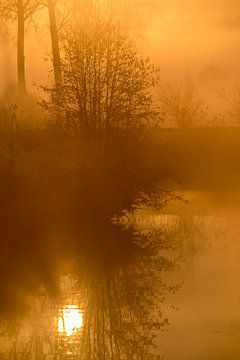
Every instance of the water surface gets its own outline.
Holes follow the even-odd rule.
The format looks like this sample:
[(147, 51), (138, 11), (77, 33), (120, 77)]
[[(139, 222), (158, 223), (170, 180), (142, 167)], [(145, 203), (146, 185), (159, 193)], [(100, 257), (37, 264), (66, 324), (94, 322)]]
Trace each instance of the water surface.
[(91, 228), (87, 226), (77, 234), (66, 229), (48, 234), (48, 241), (25, 242), (25, 247), (18, 246), (12, 239), (12, 247), (6, 242), (1, 255), (1, 298), (0, 359), (115, 359), (224, 360), (238, 360), (240, 355), (240, 284), (239, 280), (240, 268), (240, 218), (236, 211), (212, 206), (204, 197), (204, 204), (209, 203), (207, 212), (201, 204), (201, 211), (190, 205), (186, 211), (179, 210), (174, 212), (171, 207), (160, 213), (145, 211), (136, 214), (134, 221), (124, 221), (122, 225), (106, 224), (97, 224)]

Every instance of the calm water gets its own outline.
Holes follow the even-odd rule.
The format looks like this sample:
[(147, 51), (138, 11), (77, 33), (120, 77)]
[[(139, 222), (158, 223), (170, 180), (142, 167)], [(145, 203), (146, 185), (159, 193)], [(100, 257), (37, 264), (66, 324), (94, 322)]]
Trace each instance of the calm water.
[(240, 218), (236, 213), (212, 212), (206, 215), (191, 213), (191, 208), (187, 214), (156, 214), (140, 213), (135, 219), (134, 226), (127, 222), (122, 227), (109, 224), (105, 226), (96, 225), (90, 229), (85, 229), (79, 236), (86, 240), (78, 242), (72, 233), (61, 231), (52, 234), (44, 243), (40, 242), (22, 250), (5, 246), (1, 255), (1, 295), (0, 359), (103, 359), (220, 360), (240, 360)]

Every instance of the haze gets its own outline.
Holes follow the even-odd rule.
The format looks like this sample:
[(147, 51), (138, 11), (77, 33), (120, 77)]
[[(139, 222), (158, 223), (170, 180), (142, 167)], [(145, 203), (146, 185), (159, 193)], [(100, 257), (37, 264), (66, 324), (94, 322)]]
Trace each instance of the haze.
[(0, 0), (0, 316), (0, 360), (57, 360), (240, 360), (240, 282), (240, 35), (240, 4), (236, 1), (142, 0)]

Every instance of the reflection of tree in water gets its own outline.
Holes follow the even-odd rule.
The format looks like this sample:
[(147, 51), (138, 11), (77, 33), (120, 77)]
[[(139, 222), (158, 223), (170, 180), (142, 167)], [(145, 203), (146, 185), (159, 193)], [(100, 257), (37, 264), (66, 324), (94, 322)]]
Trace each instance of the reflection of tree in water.
[[(1, 354), (1, 359), (112, 359), (160, 359), (159, 355), (154, 348), (154, 340), (158, 331), (164, 330), (168, 324), (168, 320), (164, 318), (164, 307), (167, 303), (167, 293), (178, 291), (178, 287), (169, 287), (162, 279), (161, 274), (162, 270), (170, 270), (175, 267), (177, 259), (168, 256), (166, 251), (173, 247), (172, 240), (159, 232), (153, 232), (141, 235), (131, 230), (125, 231), (120, 230), (121, 236), (117, 238), (117, 242), (124, 241), (124, 236), (131, 240), (131, 245), (124, 251), (129, 253), (127, 261), (121, 252), (120, 245), (116, 244), (116, 253), (111, 249), (108, 254), (105, 246), (104, 251), (106, 255), (93, 270), (91, 260), (89, 260), (89, 271), (81, 270), (87, 267), (84, 258), (78, 260), (73, 267), (75, 271), (69, 271), (62, 279), (58, 299), (53, 302), (43, 290), (36, 300), (31, 300), (31, 310), (26, 321), (21, 322), (16, 326), (5, 340), (9, 341), (11, 337), (11, 345), (6, 352)], [(54, 327), (54, 320), (60, 306), (75, 304), (83, 311), (83, 327), (71, 336), (64, 336), (64, 334), (56, 334), (56, 326)], [(1, 334), (5, 334), (9, 329), (8, 322)], [(119, 264), (116, 263), (117, 253), (119, 253)], [(99, 248), (100, 258), (102, 252)], [(114, 232), (120, 232), (115, 228)], [(109, 257), (113, 259), (109, 263)], [(92, 260), (96, 265), (96, 259)]]

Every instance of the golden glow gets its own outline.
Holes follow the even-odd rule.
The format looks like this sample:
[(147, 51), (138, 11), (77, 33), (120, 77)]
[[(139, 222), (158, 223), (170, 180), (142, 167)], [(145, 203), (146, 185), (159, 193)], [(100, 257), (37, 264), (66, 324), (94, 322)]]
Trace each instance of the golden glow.
[(59, 314), (57, 320), (57, 324), (58, 332), (67, 335), (65, 336), (70, 336), (75, 334), (82, 328), (83, 324), (83, 314), (79, 308), (78, 306), (72, 305), (67, 305), (69, 306), (65, 306), (59, 310)]

